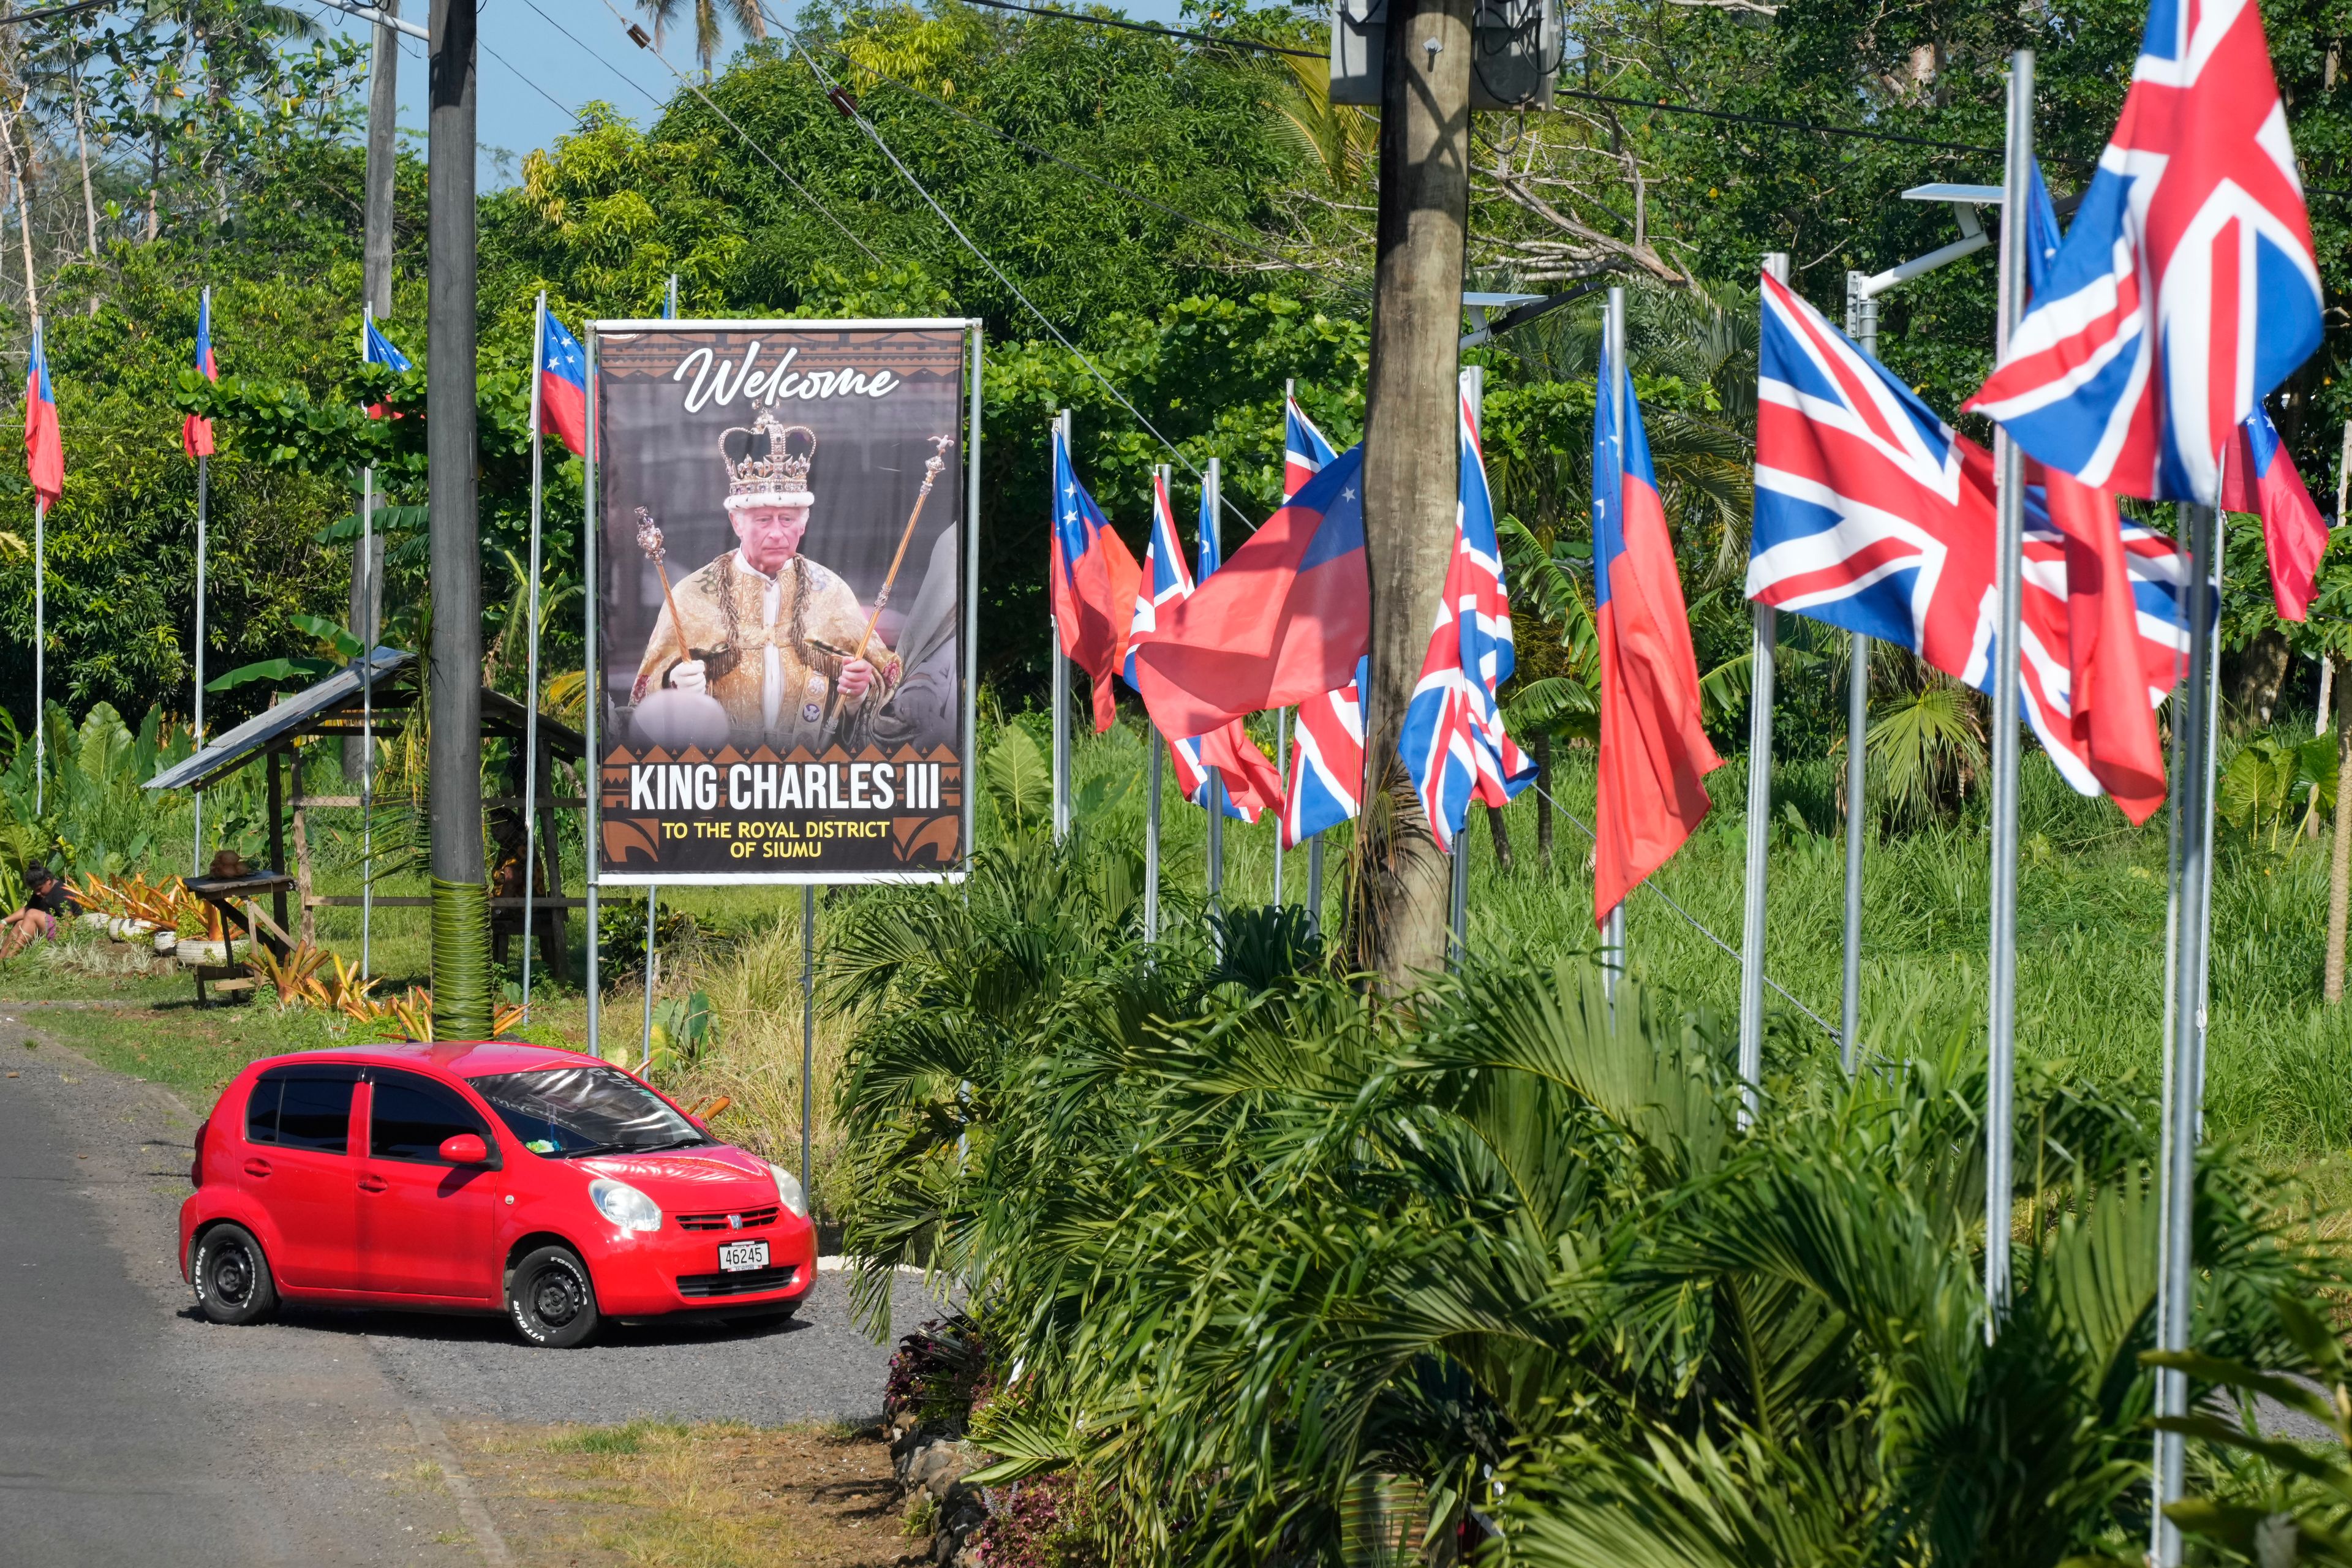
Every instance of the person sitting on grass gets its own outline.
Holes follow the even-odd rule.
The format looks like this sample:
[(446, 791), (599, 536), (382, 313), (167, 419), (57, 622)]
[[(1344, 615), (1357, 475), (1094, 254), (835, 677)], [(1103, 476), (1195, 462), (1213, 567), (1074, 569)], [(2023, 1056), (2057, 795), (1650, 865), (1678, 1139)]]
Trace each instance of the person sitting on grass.
[(0, 934), (0, 962), (7, 959), (37, 940), (53, 940), (57, 934), (59, 916), (76, 913), (79, 909), (66, 882), (53, 875), (44, 864), (37, 862), (26, 865), (24, 877), (29, 893), (24, 908), (5, 917), (5, 934)]

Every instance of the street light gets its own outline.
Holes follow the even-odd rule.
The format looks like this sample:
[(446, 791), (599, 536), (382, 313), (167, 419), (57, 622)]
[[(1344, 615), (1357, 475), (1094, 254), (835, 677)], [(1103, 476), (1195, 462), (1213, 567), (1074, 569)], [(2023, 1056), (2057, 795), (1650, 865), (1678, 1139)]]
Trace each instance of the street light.
[[(1865, 745), (1868, 719), (1868, 637), (1851, 632), (1846, 810), (1846, 863), (1841, 1055), (1849, 1075), (1858, 1067)], [(2003, 202), (2003, 186), (1936, 183), (1904, 191), (1904, 200), (1948, 203), (1961, 232), (1961, 238), (1883, 272), (1869, 274), (1851, 269), (1846, 276), (1846, 331), (1873, 359), (1876, 353), (1878, 295), (1990, 246), (1977, 209)]]

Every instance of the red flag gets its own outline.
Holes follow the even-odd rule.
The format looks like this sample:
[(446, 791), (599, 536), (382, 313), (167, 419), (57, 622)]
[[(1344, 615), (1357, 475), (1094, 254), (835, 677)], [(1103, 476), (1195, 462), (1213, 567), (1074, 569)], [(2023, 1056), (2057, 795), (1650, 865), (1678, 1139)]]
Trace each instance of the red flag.
[(1601, 660), (1601, 734), (1596, 824), (1594, 904), (1596, 924), (1681, 847), (1712, 806), (1702, 776), (1721, 764), (1702, 726), (1699, 679), (1675, 553), (1630, 377), (1623, 387), (1624, 427), (1621, 437), (1613, 428), (1611, 366), (1604, 360), (1595, 423), (1594, 548), (1596, 595), (1595, 620)]
[(1136, 648), (1137, 684), (1155, 723), (1164, 735), (1205, 735), (1250, 712), (1310, 701), (1348, 684), (1368, 649), (1370, 621), (1369, 578), (1364, 556), (1360, 444), (1331, 461), (1169, 616), (1150, 640)]
[[(211, 342), (209, 318), (209, 289), (202, 296), (195, 341), (194, 366), (208, 381), (217, 383), (218, 375)], [(212, 456), (215, 450), (213, 421), (190, 413), (184, 420), (183, 437), (184, 451), (192, 458)]]
[(2224, 510), (2257, 515), (2263, 525), (2276, 610), (2283, 620), (2304, 622), (2315, 592), (2315, 572), (2328, 542), (2328, 529), (2263, 408), (2259, 404), (2226, 448), (2220, 506)]
[(37, 322), (33, 336), (26, 400), (26, 446), (30, 482), (42, 504), (54, 505), (61, 495), (64, 464), (58, 414), (47, 364), (43, 330)]
[(1064, 653), (1090, 676), (1097, 731), (1107, 731), (1116, 717), (1114, 679), (1125, 663), (1141, 571), (1127, 546), (1103, 516), (1090, 494), (1077, 482), (1069, 455), (1057, 428), (1054, 440), (1056, 510), (1051, 546), (1051, 602)]
[(2143, 637), (2115, 494), (2084, 485), (2063, 471), (2029, 465), (2029, 475), (2045, 485), (2049, 521), (2065, 539), (2067, 653), (2069, 665), (2068, 723), (2074, 748), (2099, 784), (2135, 826), (2145, 822), (2163, 803), (2167, 789), (2163, 753), (2148, 691), (2170, 687), (2175, 674), (2162, 649), (2163, 668), (2153, 668), (2149, 646)]

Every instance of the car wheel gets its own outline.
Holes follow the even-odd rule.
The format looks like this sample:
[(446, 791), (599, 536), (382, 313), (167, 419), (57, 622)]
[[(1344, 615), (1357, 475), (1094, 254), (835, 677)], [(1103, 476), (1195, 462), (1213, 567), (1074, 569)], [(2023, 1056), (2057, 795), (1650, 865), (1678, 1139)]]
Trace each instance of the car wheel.
[(527, 1342), (543, 1348), (569, 1348), (583, 1342), (594, 1331), (600, 1318), (589, 1273), (576, 1252), (565, 1246), (551, 1245), (536, 1248), (521, 1258), (509, 1275), (507, 1305), (509, 1318)]
[(257, 1240), (246, 1229), (234, 1224), (223, 1224), (209, 1230), (196, 1242), (191, 1274), (201, 1311), (211, 1322), (238, 1326), (258, 1321), (274, 1310), (278, 1299), (266, 1257)]

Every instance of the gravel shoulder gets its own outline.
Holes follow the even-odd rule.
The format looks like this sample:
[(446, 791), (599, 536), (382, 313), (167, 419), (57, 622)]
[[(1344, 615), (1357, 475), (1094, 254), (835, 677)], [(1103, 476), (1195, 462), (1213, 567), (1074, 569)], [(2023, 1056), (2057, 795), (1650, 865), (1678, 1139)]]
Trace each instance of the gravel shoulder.
[[(871, 1422), (878, 1415), (887, 1352), (851, 1324), (841, 1276), (823, 1275), (798, 1319), (783, 1328), (616, 1327), (585, 1350), (532, 1351), (512, 1338), (501, 1319), (356, 1311), (302, 1311), (239, 1330), (203, 1322), (175, 1267), (176, 1223), (194, 1128), (202, 1114), (157, 1086), (100, 1068), (40, 1029), (40, 1011), (0, 1005), (0, 1246), (18, 1296), (0, 1389), (0, 1531), (10, 1562), (100, 1563), (129, 1561), (425, 1564), (515, 1562), (471, 1479), (452, 1432), (515, 1428), (656, 1418), (688, 1423)], [(901, 1277), (893, 1307), (908, 1327), (940, 1311), (913, 1277)]]

